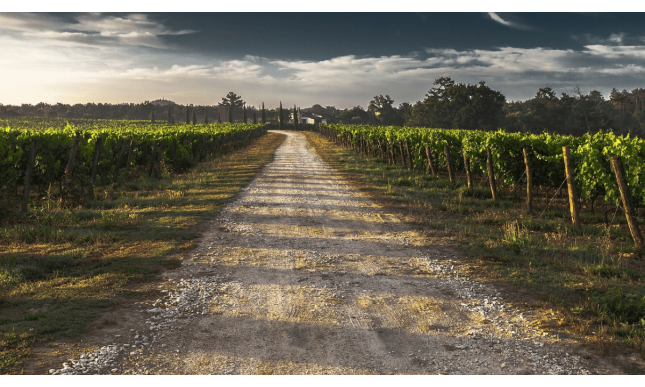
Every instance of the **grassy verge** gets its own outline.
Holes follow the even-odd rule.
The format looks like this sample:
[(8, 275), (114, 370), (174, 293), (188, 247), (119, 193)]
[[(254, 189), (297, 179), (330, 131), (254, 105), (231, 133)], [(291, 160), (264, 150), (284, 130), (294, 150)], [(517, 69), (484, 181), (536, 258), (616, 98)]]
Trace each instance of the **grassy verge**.
[(247, 184), (272, 157), (275, 150), (283, 141), (283, 135), (269, 133), (243, 149), (201, 164), (181, 176), (164, 174), (161, 178), (137, 178), (124, 185), (108, 187), (78, 208), (65, 208), (63, 201), (49, 195), (36, 203), (28, 217), (14, 212), (0, 227), (0, 374), (21, 373), (33, 342), (76, 336), (88, 329), (88, 324), (99, 317), (104, 308), (142, 295), (142, 284), (155, 280), (161, 271), (178, 267), (181, 253), (193, 247), (193, 239), (199, 236), (200, 226), (210, 219)]
[(555, 200), (543, 214), (539, 216), (546, 204), (546, 198), (534, 198), (534, 206), (539, 209), (535, 215), (526, 215), (521, 189), (519, 196), (509, 189), (501, 190), (501, 199), (494, 203), (483, 180), (472, 191), (465, 188), (465, 177), (453, 187), (446, 177), (435, 178), (421, 173), (412, 174), (398, 166), (392, 166), (381, 160), (365, 156), (338, 146), (316, 133), (306, 132), (306, 137), (322, 158), (343, 174), (360, 189), (377, 198), (392, 208), (401, 210), (422, 227), (448, 236), (473, 257), (470, 263), (472, 276), (521, 288), (532, 297), (563, 312), (558, 325), (590, 336), (596, 343), (605, 343), (615, 338), (643, 353), (645, 349), (645, 265), (643, 259), (632, 253), (632, 241), (623, 216), (619, 213), (610, 227), (605, 226), (603, 213), (593, 214), (590, 208), (585, 209), (582, 232), (573, 232), (565, 196)]

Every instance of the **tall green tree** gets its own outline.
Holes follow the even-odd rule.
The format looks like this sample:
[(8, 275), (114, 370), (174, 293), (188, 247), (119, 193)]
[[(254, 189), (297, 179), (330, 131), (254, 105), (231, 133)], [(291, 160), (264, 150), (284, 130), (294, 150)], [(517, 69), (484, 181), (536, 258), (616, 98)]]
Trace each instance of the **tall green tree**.
[(351, 109), (346, 109), (339, 114), (339, 118), (342, 123), (347, 124), (367, 124), (370, 122), (369, 113), (360, 106), (356, 106)]
[(266, 112), (264, 102), (262, 102), (262, 111), (261, 115), (262, 123), (265, 124), (266, 124)]
[(256, 110), (254, 108), (253, 113), (253, 124), (257, 124)]
[(243, 104), (243, 121), (246, 125), (247, 121), (247, 111), (246, 106), (247, 105)]
[(151, 123), (155, 123), (154, 110), (154, 104), (151, 109), (151, 113), (150, 117), (151, 119)]
[(296, 130), (298, 129), (298, 122), (297, 109), (295, 104), (294, 103), (293, 114), (293, 129)]
[(625, 121), (625, 109), (629, 104), (629, 93), (624, 89), (620, 92), (614, 87), (610, 93), (610, 100), (613, 105), (618, 108), (620, 112), (619, 127), (620, 132), (624, 131), (623, 130), (623, 125)]
[(207, 124), (208, 124), (208, 113), (206, 109), (204, 112), (204, 123)]
[(234, 109), (244, 106), (244, 102), (241, 98), (241, 96), (239, 96), (233, 92), (229, 92), (226, 96), (222, 98), (222, 105), (228, 106), (228, 113), (229, 122), (233, 122)]
[(283, 109), (281, 101), (280, 100), (279, 112), (278, 119), (279, 129), (283, 129)]
[(384, 96), (380, 95), (374, 97), (370, 102), (368, 108), (368, 112), (372, 113), (378, 120), (381, 125), (392, 125), (396, 124), (396, 111), (392, 106), (394, 102), (392, 98), (388, 95)]
[(170, 106), (168, 107), (167, 120), (168, 124), (171, 124), (172, 122), (172, 117), (171, 108)]
[(503, 117), (503, 111), (506, 101), (504, 95), (497, 91), (491, 89), (482, 81), (477, 84), (471, 84), (457, 83), (449, 77), (442, 77), (435, 80), (433, 88), (429, 90), (424, 101), (412, 109), (412, 114), (407, 125), (422, 126), (440, 128), (449, 128), (494, 130), (500, 127)]
[(197, 110), (193, 109), (192, 122), (193, 125), (196, 125), (197, 124), (196, 111)]
[(185, 112), (185, 123), (188, 124), (190, 123), (190, 116), (189, 111), (189, 107), (187, 104)]
[(398, 105), (400, 106), (397, 109), (397, 121), (396, 125), (404, 125), (410, 118), (412, 114), (412, 110), (413, 106), (409, 103), (408, 102), (404, 102)]

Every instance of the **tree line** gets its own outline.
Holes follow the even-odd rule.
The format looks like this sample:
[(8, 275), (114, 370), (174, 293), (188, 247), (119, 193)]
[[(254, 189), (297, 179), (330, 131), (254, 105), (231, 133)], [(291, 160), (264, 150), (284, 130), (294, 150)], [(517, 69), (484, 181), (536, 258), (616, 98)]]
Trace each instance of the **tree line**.
[[(574, 88), (571, 94), (563, 93), (559, 96), (549, 87), (539, 88), (534, 97), (524, 101), (508, 101), (502, 93), (492, 89), (482, 81), (476, 84), (458, 83), (449, 76), (436, 79), (424, 99), (413, 104), (404, 102), (395, 107), (394, 100), (388, 95), (378, 95), (371, 100), (366, 108), (359, 106), (340, 110), (332, 106), (314, 105), (308, 108), (302, 108), (302, 116), (318, 115), (331, 123), (408, 126), (456, 129), (505, 130), (514, 132), (539, 133), (546, 131), (554, 133), (578, 135), (599, 130), (611, 130), (617, 134), (630, 134), (645, 138), (645, 89), (637, 88), (630, 91), (613, 89), (607, 99), (597, 89), (583, 94), (579, 87)], [(0, 118), (22, 116), (102, 119), (165, 120), (179, 122), (256, 122), (279, 122), (279, 108), (266, 109), (262, 106), (248, 106), (235, 92), (229, 92), (218, 105), (182, 105), (163, 100), (119, 104), (45, 104), (0, 105)], [(220, 117), (221, 112), (227, 112), (225, 117)]]
[[(249, 106), (235, 92), (230, 92), (216, 105), (196, 105), (190, 104), (182, 105), (166, 100), (146, 101), (142, 103), (127, 103), (115, 104), (105, 103), (65, 104), (60, 103), (54, 104), (40, 103), (36, 104), (6, 105), (0, 104), (0, 118), (23, 117), (39, 117), (73, 119), (84, 119), (149, 120), (156, 122), (197, 123), (222, 122), (253, 123), (254, 116), (257, 122), (261, 122), (263, 106)], [(277, 108), (264, 110), (265, 121), (277, 120)], [(223, 105), (227, 109), (219, 109)]]
[(578, 86), (573, 89), (571, 95), (562, 92), (559, 97), (551, 87), (539, 88), (534, 97), (524, 101), (514, 101), (508, 102), (503, 94), (490, 88), (483, 81), (476, 84), (457, 83), (451, 77), (441, 77), (436, 80), (424, 99), (413, 104), (405, 102), (395, 108), (393, 100), (388, 96), (379, 95), (373, 98), (366, 109), (356, 106), (339, 113), (340, 122), (347, 124), (396, 125), (400, 126), (463, 129), (495, 130), (500, 128), (513, 132), (536, 133), (549, 132), (570, 135), (579, 135), (600, 130), (610, 130), (617, 134), (630, 134), (645, 138), (645, 89), (637, 88), (630, 91), (613, 89), (607, 99), (596, 89), (584, 95)]

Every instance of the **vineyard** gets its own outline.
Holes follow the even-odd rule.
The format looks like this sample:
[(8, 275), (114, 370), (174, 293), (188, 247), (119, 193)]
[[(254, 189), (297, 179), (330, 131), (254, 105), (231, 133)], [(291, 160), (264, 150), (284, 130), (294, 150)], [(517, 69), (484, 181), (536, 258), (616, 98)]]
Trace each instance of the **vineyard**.
[[(633, 198), (633, 204), (645, 205), (645, 140), (607, 133), (586, 134), (579, 137), (555, 135), (547, 133), (539, 134), (508, 133), (503, 131), (491, 132), (472, 130), (456, 130), (398, 127), (383, 127), (344, 125), (321, 126), (320, 132), (337, 142), (365, 154), (386, 159), (391, 164), (399, 163), (411, 171), (419, 171), (437, 175), (440, 169), (447, 171), (450, 181), (454, 184), (456, 171), (465, 171), (468, 188), (473, 188), (473, 175), (478, 173), (490, 182), (492, 199), (496, 199), (498, 182), (515, 191), (521, 182), (527, 184), (527, 211), (533, 212), (532, 202), (534, 185), (544, 192), (547, 200), (553, 193), (559, 192), (566, 183), (575, 200), (571, 200), (572, 214), (574, 226), (580, 227), (576, 218), (580, 199), (586, 201), (594, 212), (597, 201), (615, 206), (616, 211), (622, 206), (628, 214), (628, 222), (636, 221), (631, 199), (627, 205), (621, 201), (621, 191), (611, 159), (616, 157), (624, 167), (623, 181), (628, 188), (626, 192), (627, 199)], [(636, 244), (642, 246), (642, 238), (637, 227), (632, 232)], [(567, 161), (572, 163), (572, 169), (566, 174)], [(570, 155), (569, 160), (565, 160), (568, 151)], [(567, 183), (567, 175), (572, 180)]]
[(7, 121), (5, 128), (0, 129), (0, 191), (10, 198), (22, 195), (22, 211), (27, 211), (31, 186), (37, 186), (40, 193), (54, 186), (64, 195), (79, 198), (92, 193), (95, 186), (102, 186), (127, 180), (134, 174), (160, 175), (162, 168), (172, 173), (185, 171), (196, 163), (216, 155), (234, 150), (265, 133), (266, 129), (263, 125), (241, 124), (213, 124), (179, 125), (153, 124), (141, 121), (75, 120), (71, 122), (60, 120), (16, 120)]
[[(246, 348), (245, 359), (292, 359), (292, 343), (286, 338), (297, 326), (299, 336), (323, 342), (339, 354), (339, 364), (371, 354), (351, 366), (360, 371), (390, 367), (403, 373), (440, 372), (455, 361), (452, 350), (440, 355), (433, 349), (480, 344), (455, 333), (473, 329), (500, 342), (500, 351), (463, 352), (463, 371), (489, 372), (490, 367), (509, 363), (508, 352), (518, 341), (523, 348), (510, 356), (519, 364), (534, 364), (536, 373), (552, 372), (546, 356), (567, 359), (572, 350), (546, 340), (553, 334), (575, 334), (603, 348), (616, 337), (641, 353), (645, 350), (645, 292), (637, 222), (645, 204), (642, 164), (645, 159), (645, 140), (603, 132), (579, 137), (465, 130), (347, 125), (280, 125), (289, 131), (267, 132), (271, 125), (223, 124), (169, 124), (144, 121), (33, 119), (16, 118), (0, 124), (0, 222), (0, 373), (181, 373), (225, 373), (224, 368), (178, 370), (175, 357), (181, 347), (180, 368), (198, 340), (215, 360), (217, 353)], [(99, 369), (86, 370), (77, 363), (59, 370), (61, 362), (115, 339), (138, 365), (123, 357)], [(181, 319), (167, 318), (168, 323), (211, 326), (198, 338), (192, 330), (154, 324), (153, 306), (169, 313), (161, 283), (180, 296)], [(472, 305), (490, 305), (491, 298), (504, 296), (506, 304), (545, 309), (531, 317), (519, 314), (521, 309), (489, 311), (482, 323), (457, 316)], [(356, 352), (346, 344), (355, 341), (357, 332), (365, 332), (360, 342), (392, 348), (408, 363), (403, 369), (392, 351), (385, 354), (362, 348)], [(398, 334), (382, 338), (372, 335), (392, 312), (406, 315), (402, 325), (386, 326)], [(438, 365), (410, 361), (407, 354), (426, 352), (418, 337), (439, 340), (427, 347)], [(46, 360), (31, 349), (57, 343), (63, 339), (78, 345), (48, 352)], [(173, 368), (146, 353), (161, 353), (172, 347)], [(523, 358), (525, 342), (533, 342), (540, 364)], [(476, 295), (472, 290), (477, 283), (490, 283), (502, 290)], [(195, 283), (218, 298), (191, 299)], [(321, 355), (310, 349), (302, 364), (317, 364)], [(150, 337), (149, 347), (132, 337), (141, 332)], [(270, 354), (252, 345), (266, 339)], [(217, 283), (196, 282), (215, 274)], [(271, 287), (254, 287), (270, 277)], [(484, 354), (489, 364), (472, 363)], [(570, 363), (565, 373), (582, 372)], [(299, 364), (291, 364), (285, 373), (295, 373)], [(433, 309), (438, 299), (443, 304), (439, 314)], [(312, 289), (334, 289), (328, 296)], [(395, 294), (387, 303), (382, 303), (383, 294)], [(519, 315), (523, 322), (504, 325)], [(448, 283), (452, 292), (436, 292)], [(606, 373), (624, 372), (607, 366)], [(356, 323), (371, 328), (356, 331)], [(256, 372), (270, 373), (267, 365)], [(212, 309), (192, 310), (208, 304)]]

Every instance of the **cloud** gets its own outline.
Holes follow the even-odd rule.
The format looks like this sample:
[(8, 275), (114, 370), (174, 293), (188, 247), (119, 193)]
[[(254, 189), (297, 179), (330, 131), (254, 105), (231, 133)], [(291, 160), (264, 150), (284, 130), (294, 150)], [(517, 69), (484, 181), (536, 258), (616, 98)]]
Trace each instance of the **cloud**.
[(100, 47), (105, 45), (138, 46), (157, 48), (163, 48), (167, 46), (161, 37), (169, 35), (180, 35), (194, 33), (194, 30), (171, 30), (160, 23), (149, 19), (147, 15), (137, 14), (132, 14), (125, 16), (113, 16), (94, 13), (84, 14), (77, 14), (67, 17), (63, 17), (59, 15), (22, 13), (0, 13), (0, 23), (2, 29), (19, 39), (28, 40), (44, 40), (53, 41), (59, 44), (73, 44)]
[(627, 33), (623, 32), (616, 33), (612, 33), (606, 37), (598, 36), (590, 34), (572, 35), (572, 39), (588, 44), (593, 45), (614, 46), (618, 46), (641, 45), (645, 42), (645, 38), (640, 36), (632, 36)]
[(617, 46), (595, 45), (587, 45), (585, 53), (591, 55), (611, 59), (638, 60), (645, 59), (645, 46)]
[(548, 86), (568, 94), (577, 83), (586, 89), (596, 89), (607, 93), (612, 87), (629, 89), (641, 86), (645, 68), (645, 46), (639, 39), (626, 46), (624, 33), (610, 34), (605, 43), (588, 44), (577, 49), (499, 47), (494, 49), (459, 50), (448, 48), (431, 48), (410, 54), (373, 57), (350, 55), (332, 57), (321, 60), (283, 60), (250, 55), (226, 61), (212, 54), (177, 53), (165, 49), (164, 36), (192, 32), (171, 29), (143, 15), (107, 16), (98, 13), (67, 16), (34, 14), (0, 14), (0, 29), (9, 33), (0, 33), (0, 65), (1, 103), (10, 104), (49, 102), (77, 103), (82, 102), (139, 102), (164, 96), (179, 103), (216, 104), (229, 90), (241, 94), (249, 104), (256, 105), (264, 101), (269, 106), (277, 106), (279, 101), (304, 106), (316, 103), (340, 107), (365, 106), (373, 95), (388, 94), (398, 103), (422, 100), (436, 78), (449, 75), (458, 82), (476, 83), (482, 80), (512, 100), (531, 98), (539, 87)]
[(498, 23), (510, 28), (525, 30), (528, 30), (533, 29), (532, 27), (515, 22), (507, 20), (505, 20), (496, 13), (494, 12), (488, 12), (488, 14), (491, 18), (493, 20)]

